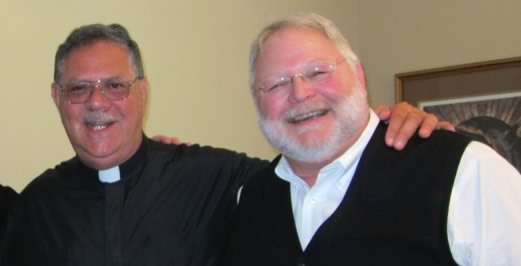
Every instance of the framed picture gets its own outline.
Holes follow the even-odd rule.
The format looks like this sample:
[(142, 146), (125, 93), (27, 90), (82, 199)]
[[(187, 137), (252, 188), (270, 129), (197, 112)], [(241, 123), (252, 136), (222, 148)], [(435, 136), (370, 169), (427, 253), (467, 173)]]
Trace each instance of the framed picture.
[(489, 145), (514, 165), (521, 173), (521, 57), (513, 58), (427, 70), (397, 74), (395, 78), (396, 86), (396, 102), (406, 101), (428, 112), (436, 114), (440, 119), (449, 121), (454, 124), (459, 132)]

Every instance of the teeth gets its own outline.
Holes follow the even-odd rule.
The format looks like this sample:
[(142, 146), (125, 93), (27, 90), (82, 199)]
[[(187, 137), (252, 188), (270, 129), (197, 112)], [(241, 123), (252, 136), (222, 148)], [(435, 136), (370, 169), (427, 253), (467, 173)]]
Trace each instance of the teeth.
[(106, 128), (108, 126), (105, 124), (102, 124), (98, 125), (91, 125), (91, 128), (96, 131), (101, 130)]
[(315, 117), (324, 115), (327, 111), (325, 110), (318, 110), (320, 111), (316, 111), (300, 115), (297, 116), (289, 119), (290, 122), (294, 123), (302, 121)]

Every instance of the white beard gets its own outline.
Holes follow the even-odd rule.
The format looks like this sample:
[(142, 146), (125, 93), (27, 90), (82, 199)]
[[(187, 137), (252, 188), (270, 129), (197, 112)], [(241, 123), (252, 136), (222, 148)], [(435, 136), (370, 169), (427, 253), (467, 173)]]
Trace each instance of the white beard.
[[(321, 106), (326, 105), (332, 114), (336, 116), (336, 120), (332, 130), (326, 137), (313, 139), (304, 144), (299, 143), (299, 141), (291, 137), (286, 126), (287, 122), (286, 117), (290, 116), (298, 110), (306, 110), (306, 104), (299, 105), (294, 107), (288, 111), (279, 119), (274, 120), (266, 118), (257, 109), (259, 126), (268, 140), (274, 148), (281, 152), (285, 156), (294, 160), (309, 163), (321, 163), (330, 160), (344, 148), (340, 144), (353, 138), (355, 133), (365, 126), (368, 118), (369, 108), (367, 101), (367, 97), (362, 86), (357, 86), (351, 90), (351, 94), (346, 96), (337, 104), (322, 103)], [(313, 131), (315, 126), (310, 127), (304, 127), (299, 130), (298, 134), (308, 131)]]

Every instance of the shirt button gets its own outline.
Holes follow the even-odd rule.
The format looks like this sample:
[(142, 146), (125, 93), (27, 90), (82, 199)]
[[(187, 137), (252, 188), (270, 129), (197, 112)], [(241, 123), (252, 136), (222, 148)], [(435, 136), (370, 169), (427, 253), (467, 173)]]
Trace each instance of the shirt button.
[[(312, 203), (316, 204), (315, 203), (317, 202), (317, 198), (312, 198)], [(304, 266), (303, 263), (302, 265)], [(299, 264), (299, 266), (300, 266), (300, 265)]]

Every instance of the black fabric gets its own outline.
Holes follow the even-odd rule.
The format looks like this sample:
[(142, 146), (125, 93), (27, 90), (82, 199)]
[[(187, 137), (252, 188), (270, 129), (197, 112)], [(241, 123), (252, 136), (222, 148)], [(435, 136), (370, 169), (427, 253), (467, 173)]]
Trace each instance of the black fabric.
[(17, 195), (17, 194), (12, 188), (0, 185), (0, 224), (3, 222), (12, 203), (15, 199)]
[(249, 158), (245, 155), (222, 149), (207, 147), (179, 145), (167, 145), (145, 139), (137, 153), (120, 167), (122, 180), (111, 184), (103, 184), (98, 179), (98, 172), (85, 166), (76, 157), (45, 172), (28, 185), (20, 195), (9, 221), (10, 242), (4, 242), (4, 264), (9, 265), (94, 265), (98, 266), (133, 265), (220, 265), (223, 256), (224, 244), (229, 238), (231, 216), (236, 206), (236, 192), (249, 176), (267, 165), (266, 161)]
[(380, 124), (365, 149), (352, 181), (345, 196), (337, 210), (320, 227), (305, 250), (301, 248), (295, 226), (291, 204), (289, 183), (278, 178), (274, 173), (274, 169), (280, 157), (274, 160), (271, 165), (247, 183), (241, 193), (241, 198), (228, 252), (228, 265), (270, 266), (315, 265), (455, 265), (450, 250), (447, 237), (447, 223), (449, 200), (454, 179), (461, 156), (469, 140), (462, 136), (448, 132), (436, 131), (427, 141), (414, 136), (402, 152), (387, 147), (384, 143), (385, 126)]
[(4, 237), (5, 225), (6, 217), (11, 205), (12, 205), (17, 196), (17, 193), (11, 188), (0, 185), (0, 244)]

